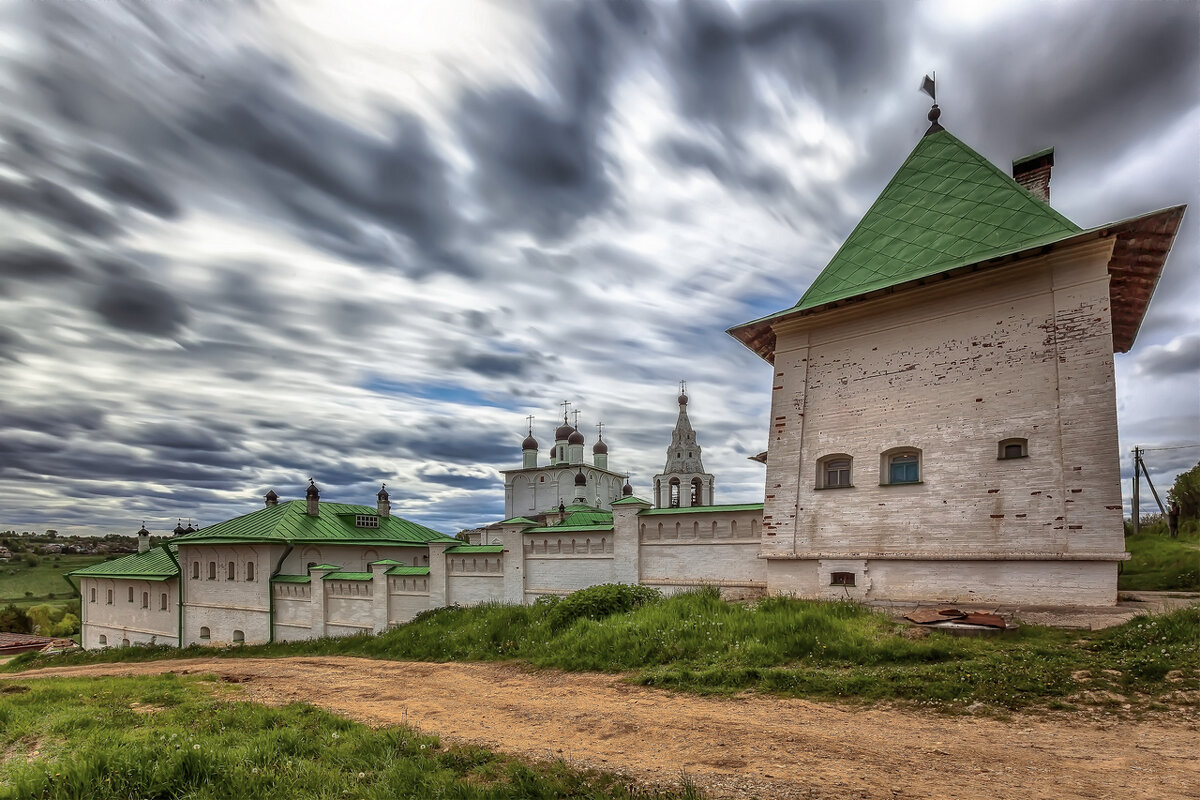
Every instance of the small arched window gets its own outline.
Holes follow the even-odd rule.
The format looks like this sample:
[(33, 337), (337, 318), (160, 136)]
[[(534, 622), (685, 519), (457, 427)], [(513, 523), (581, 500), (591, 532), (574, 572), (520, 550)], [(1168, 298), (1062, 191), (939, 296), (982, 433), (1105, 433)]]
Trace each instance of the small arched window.
[(113, 605), (114, 601), (114, 591), (111, 589), (107, 589), (107, 605)]
[(690, 505), (693, 507), (697, 507), (703, 505), (702, 498), (702, 483), (701, 479), (697, 477), (691, 481), (691, 500)]
[(233, 643), (244, 643), (245, 640), (244, 631), (235, 629), (233, 632)]
[(192, 578), (197, 581), (200, 577), (200, 563), (197, 561), (192, 563)]
[(130, 646), (130, 640), (126, 638), (125, 638), (123, 639), (122, 640), (121, 647), (126, 648)]
[(132, 586), (128, 588), (128, 602), (133, 603), (134, 601), (134, 589)]
[(142, 597), (142, 609), (149, 609), (149, 592), (143, 592)]
[(217, 565), (215, 561), (210, 561), (208, 567), (208, 580), (216, 580)]
[(833, 454), (824, 457), (818, 461), (817, 488), (821, 489), (840, 488), (848, 488), (852, 486), (852, 458), (845, 454)]
[(881, 453), (881, 464), (880, 485), (888, 485), (920, 483), (922, 479), (922, 452), (919, 448), (907, 447), (900, 447), (890, 449)]
[(680, 508), (680, 482), (678, 478), (671, 478), (669, 482), (669, 508)]
[(160, 599), (160, 610), (166, 611), (168, 607), (168, 597), (167, 593), (162, 593)]
[(247, 562), (246, 567), (246, 581), (255, 581), (255, 566), (254, 562)]
[(235, 570), (236, 570), (236, 566), (234, 561), (229, 561), (227, 564), (227, 580), (235, 580), (236, 575)]
[(201, 626), (199, 633), (199, 638), (203, 640), (210, 640), (210, 629), (206, 626)]
[(1010, 438), (999, 441), (998, 448), (998, 459), (1002, 460), (1011, 459), (1024, 458), (1028, 456), (1028, 440), (1023, 438)]
[(96, 600), (96, 589), (91, 587), (90, 592), (90, 602), (95, 604)]
[(107, 647), (107, 636), (102, 634), (98, 638), (98, 642), (99, 646), (103, 647)]
[(855, 586), (855, 573), (851, 572), (832, 572), (830, 578), (830, 586), (842, 586), (851, 587)]

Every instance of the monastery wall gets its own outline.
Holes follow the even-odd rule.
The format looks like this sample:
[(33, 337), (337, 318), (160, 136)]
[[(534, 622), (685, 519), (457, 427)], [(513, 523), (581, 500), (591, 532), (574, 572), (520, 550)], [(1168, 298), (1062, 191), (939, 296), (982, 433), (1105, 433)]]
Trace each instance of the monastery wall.
[(761, 511), (755, 510), (700, 512), (673, 511), (665, 514), (648, 513), (636, 518), (638, 529), (640, 582), (669, 594), (703, 585), (723, 586), (723, 594), (743, 596), (764, 590), (766, 586), (766, 564), (758, 556), (760, 545)]
[[(178, 641), (178, 601), (176, 581), (127, 580), (85, 577), (80, 579), (82, 606), (81, 628), (84, 648), (117, 647), (126, 644), (165, 644), (176, 645)], [(111, 590), (112, 603), (108, 602)]]
[(274, 563), (283, 552), (281, 545), (180, 545), (178, 558), (182, 572), (183, 602), (183, 645), (198, 643), (208, 644), (229, 643), (242, 640), (248, 643), (266, 643), (269, 637), (269, 576)]
[(591, 586), (615, 581), (614, 564), (614, 532), (591, 532), (565, 533), (558, 534), (539, 533), (523, 534), (522, 553), (524, 564), (524, 592), (528, 599), (545, 594), (564, 594)]
[(401, 624), (409, 621), (419, 613), (429, 609), (429, 576), (390, 576), (387, 581), (388, 589), (388, 607), (387, 611), (389, 624)]

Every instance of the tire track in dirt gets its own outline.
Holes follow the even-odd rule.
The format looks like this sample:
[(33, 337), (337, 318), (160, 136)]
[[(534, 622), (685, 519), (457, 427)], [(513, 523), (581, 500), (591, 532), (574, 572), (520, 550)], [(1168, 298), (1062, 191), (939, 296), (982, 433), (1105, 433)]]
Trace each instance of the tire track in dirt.
[(471, 743), (532, 759), (562, 758), (572, 765), (620, 772), (653, 785), (676, 785), (684, 772), (710, 796), (780, 798), (949, 798), (959, 800), (1031, 800), (1035, 798), (1125, 798), (1132, 800), (1200, 797), (1200, 724), (1193, 720), (1096, 719), (1083, 714), (1020, 715), (1009, 721), (887, 708), (859, 708), (753, 694), (729, 698), (705, 697), (627, 685), (613, 675), (533, 670), (514, 664), (396, 662), (344, 657), (300, 657), (269, 659), (197, 659), (53, 668), (3, 678), (153, 674), (167, 672), (213, 673), (239, 683), (248, 699), (269, 704), (309, 703), (371, 725), (406, 724), (451, 741)]

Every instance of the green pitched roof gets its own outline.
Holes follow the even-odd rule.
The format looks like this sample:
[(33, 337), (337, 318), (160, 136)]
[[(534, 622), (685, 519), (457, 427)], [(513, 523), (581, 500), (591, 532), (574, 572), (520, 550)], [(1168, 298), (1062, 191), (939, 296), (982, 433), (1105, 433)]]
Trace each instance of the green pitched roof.
[(156, 546), (145, 552), (129, 555), (113, 560), (87, 566), (67, 573), (70, 576), (79, 577), (136, 579), (158, 581), (166, 580), (177, 577), (179, 573), (179, 567), (172, 554), (177, 553), (177, 548), (170, 543), (171, 554), (167, 553), (162, 546)]
[(387, 570), (386, 574), (390, 576), (419, 576), (428, 575), (430, 570), (429, 566), (396, 566)]
[(753, 503), (749, 504), (737, 504), (705, 506), (649, 509), (640, 512), (639, 516), (697, 513), (708, 513), (750, 511), (761, 511), (764, 507), (764, 503)]
[(448, 554), (492, 553), (501, 553), (504, 549), (504, 545), (474, 545), (465, 544), (447, 548), (444, 552)]
[(794, 308), (807, 309), (938, 273), (960, 265), (980, 261), (1039, 240), (1057, 239), (1077, 232), (1081, 229), (1023, 188), (1010, 177), (944, 129), (924, 136), (820, 275)]
[(522, 516), (518, 516), (510, 519), (504, 520), (496, 524), (503, 525), (513, 524), (534, 525), (540, 524), (538, 522)]
[[(446, 535), (396, 516), (379, 517), (376, 507), (320, 502), (320, 516), (309, 516), (306, 512), (306, 500), (294, 500), (259, 509), (254, 512), (203, 528), (196, 532), (175, 538), (178, 544), (223, 543), (301, 542), (320, 542), (330, 544), (369, 544), (378, 545), (413, 544), (418, 545), (433, 541), (453, 540)], [(366, 515), (378, 518), (378, 527), (366, 528), (355, 527), (354, 520), (355, 515)]]
[(632, 495), (623, 498), (612, 503), (613, 506), (622, 505), (633, 505), (637, 504), (644, 505), (652, 505), (650, 502)]
[(282, 574), (274, 576), (271, 580), (273, 582), (288, 583), (305, 584), (311, 582), (311, 576), (307, 575), (290, 575)]
[(326, 574), (323, 579), (324, 580), (373, 581), (373, 574), (370, 572), (339, 571)]

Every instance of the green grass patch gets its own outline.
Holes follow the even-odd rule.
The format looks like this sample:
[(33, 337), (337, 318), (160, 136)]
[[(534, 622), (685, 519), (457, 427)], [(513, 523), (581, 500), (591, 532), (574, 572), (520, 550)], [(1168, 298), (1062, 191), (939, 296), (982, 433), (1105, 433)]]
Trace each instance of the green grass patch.
[(1122, 564), (1118, 585), (1118, 589), (1133, 591), (1200, 591), (1200, 523), (1192, 520), (1183, 523), (1177, 538), (1170, 538), (1165, 522), (1143, 526), (1140, 533), (1125, 537), (1125, 545), (1131, 556), (1131, 560)]
[(443, 747), (437, 739), (403, 727), (373, 729), (303, 704), (272, 708), (236, 700), (227, 687), (192, 676), (163, 675), (150, 677), (0, 681), (0, 797), (4, 800), (46, 799), (205, 798), (433, 798), (645, 798), (699, 798), (689, 786), (677, 793), (644, 791), (615, 775), (569, 769), (563, 762), (530, 765), (477, 747)]
[(1084, 692), (1118, 692), (1139, 709), (1157, 701), (1194, 706), (1200, 683), (1200, 608), (1191, 608), (1160, 616), (1141, 617), (1115, 629), (1093, 633), (1029, 626), (1001, 636), (965, 638), (910, 627), (855, 603), (768, 598), (749, 606), (721, 601), (716, 590), (690, 592), (663, 599), (640, 598), (628, 611), (603, 615), (597, 603), (613, 590), (594, 587), (572, 608), (589, 610), (564, 622), (563, 601), (523, 606), (490, 605), (433, 610), (383, 635), (215, 650), (208, 648), (132, 648), (49, 657), (30, 655), (16, 657), (4, 670), (63, 664), (219, 655), (238, 656), (346, 655), (398, 660), (439, 661), (519, 660), (535, 666), (575, 671), (630, 672), (637, 683), (703, 693), (729, 693), (750, 689), (812, 698), (863, 701), (897, 700), (952, 708), (978, 702), (1010, 710), (1073, 702)]
[(63, 577), (70, 571), (104, 561), (111, 556), (95, 555), (37, 555), (37, 566), (29, 566), (25, 559), (25, 554), (20, 554), (7, 562), (0, 562), (0, 606), (12, 601), (30, 601), (35, 604), (45, 601), (50, 593), (59, 599), (77, 596)]

